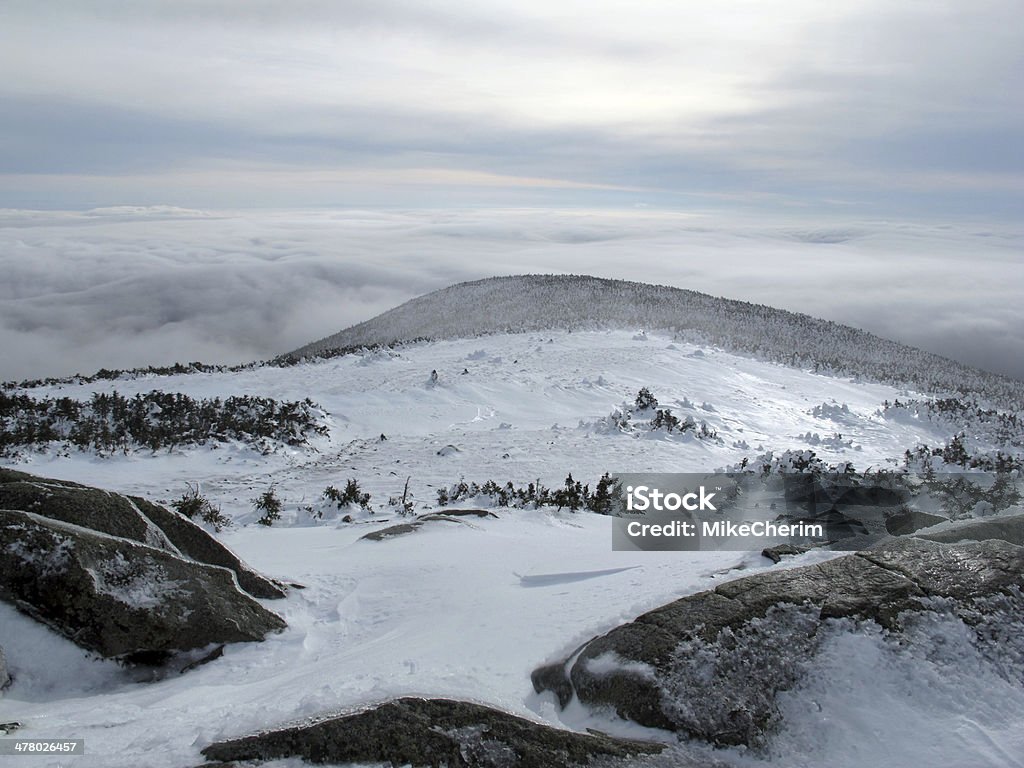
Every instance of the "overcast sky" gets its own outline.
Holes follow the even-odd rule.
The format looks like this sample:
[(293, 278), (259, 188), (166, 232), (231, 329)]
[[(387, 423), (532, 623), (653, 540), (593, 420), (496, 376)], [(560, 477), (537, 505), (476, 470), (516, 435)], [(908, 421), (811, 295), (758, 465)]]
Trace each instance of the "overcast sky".
[(0, 11), (0, 206), (76, 208), (116, 204), (168, 204), (201, 207), (341, 205), (636, 204), (681, 207), (710, 202), (848, 209), (886, 215), (1017, 215), (1024, 206), (1024, 36), (1020, 0), (636, 0), (366, 0), (3, 0)]
[(1024, 37), (1020, 0), (639, 0), (629, 3), (606, 0), (371, 0), (1, 0), (0, 5), (0, 209), (0, 256), (0, 379), (189, 360), (233, 361), (278, 354), (434, 288), (499, 273), (570, 271), (667, 283), (844, 321), (991, 369), (1024, 376), (1024, 292), (1021, 215), (1024, 208)]

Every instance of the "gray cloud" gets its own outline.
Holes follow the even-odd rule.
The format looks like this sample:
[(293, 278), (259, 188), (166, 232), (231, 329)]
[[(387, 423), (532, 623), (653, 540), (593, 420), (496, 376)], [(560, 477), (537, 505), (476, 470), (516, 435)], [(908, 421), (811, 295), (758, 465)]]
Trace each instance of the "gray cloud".
[[(680, 206), (725, 195), (830, 210), (851, 203), (879, 215), (946, 213), (1005, 215), (1024, 202), (1020, 135), (1024, 132), (1023, 32), (1013, 0), (988, 0), (966, 9), (952, 0), (910, 5), (846, 0), (826, 5), (799, 0), (764, 7), (743, 2), (691, 3), (650, 0), (629, 6), (598, 0), (581, 7), (530, 0), (522, 3), (300, 2), (201, 0), (136, 3), (11, 1), (0, 8), (0, 101), (6, 118), (0, 126), (0, 205), (73, 207), (130, 202), (136, 186), (144, 186), (153, 200), (189, 205), (306, 205), (311, 201), (275, 176), (193, 191), (203, 200), (188, 199), (174, 176), (183, 171), (214, 173), (226, 163), (251, 171), (284, 167), (299, 172), (369, 168), (467, 170), (645, 190), (645, 202)], [(570, 186), (538, 194), (533, 203), (596, 204), (602, 196)], [(375, 204), (430, 204), (402, 184), (373, 192)], [(438, 203), (473, 199), (448, 183), (437, 188)], [(353, 204), (355, 196), (333, 191), (323, 202)], [(519, 204), (524, 190), (515, 187), (503, 202)], [(145, 184), (110, 178), (145, 174)]]
[[(676, 0), (540, 2), (265, 0), (55, 0), (0, 3), (0, 207), (73, 210), (123, 205), (254, 210), (226, 215), (158, 208), (86, 214), (9, 213), (0, 216), (0, 376), (30, 376), (194, 358), (238, 360), (275, 354), (444, 284), (504, 272), (571, 271), (670, 283), (841, 320), (998, 370), (1022, 374), (1019, 213), (1024, 207), (1024, 58), (1024, 32), (1016, 0), (895, 4), (882, 0), (684, 3)], [(286, 214), (277, 209), (320, 208), (320, 213)]]
[(412, 212), (343, 211), (210, 213), (159, 208), (102, 210), (84, 214), (8, 213), (0, 216), (0, 270), (9, 278), (0, 285), (0, 378), (9, 379), (194, 360), (235, 362), (272, 356), (365, 319), (417, 295), (466, 279), (525, 272), (574, 272), (668, 284), (777, 306), (848, 323), (976, 365), (1024, 378), (1024, 320), (1018, 279), (1021, 232), (1012, 229), (791, 217), (787, 219), (716, 214), (686, 215), (658, 211), (442, 210)]

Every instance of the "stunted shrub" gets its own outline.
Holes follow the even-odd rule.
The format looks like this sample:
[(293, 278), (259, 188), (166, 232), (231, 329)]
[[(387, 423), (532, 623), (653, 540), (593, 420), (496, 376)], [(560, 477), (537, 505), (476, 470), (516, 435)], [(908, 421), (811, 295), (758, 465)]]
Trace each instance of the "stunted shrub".
[(257, 520), (258, 523), (269, 527), (275, 521), (281, 518), (282, 502), (277, 496), (273, 486), (253, 501), (254, 510), (258, 512), (262, 512), (262, 516)]
[(413, 495), (409, 490), (409, 483), (411, 478), (407, 478), (401, 496), (393, 496), (388, 498), (388, 505), (397, 510), (400, 515), (406, 516), (410, 516), (414, 514), (414, 508)]
[(230, 519), (222, 513), (220, 507), (212, 504), (200, 491), (199, 484), (186, 483), (186, 490), (180, 498), (170, 502), (170, 506), (180, 513), (191, 519), (197, 518), (206, 523), (212, 525), (217, 533), (230, 524)]
[(339, 509), (349, 505), (357, 505), (367, 511), (373, 511), (370, 507), (371, 496), (368, 492), (364, 492), (359, 488), (358, 483), (355, 479), (349, 479), (346, 483), (344, 490), (340, 492), (335, 486), (328, 486), (324, 491), (322, 495), (327, 500), (335, 503)]
[(482, 483), (467, 483), (464, 479), (449, 487), (437, 489), (437, 504), (442, 507), (461, 502), (483, 498), (500, 507), (523, 509), (537, 509), (544, 507), (568, 508), (573, 511), (585, 509), (602, 514), (610, 514), (618, 491), (618, 481), (607, 473), (600, 478), (593, 494), (589, 486), (575, 480), (570, 473), (566, 478), (562, 487), (551, 490), (538, 481), (529, 483), (526, 487), (517, 487), (510, 481), (502, 485), (490, 479)]
[(638, 410), (645, 410), (655, 408), (658, 406), (658, 400), (647, 387), (643, 387), (639, 391), (635, 399), (635, 408)]

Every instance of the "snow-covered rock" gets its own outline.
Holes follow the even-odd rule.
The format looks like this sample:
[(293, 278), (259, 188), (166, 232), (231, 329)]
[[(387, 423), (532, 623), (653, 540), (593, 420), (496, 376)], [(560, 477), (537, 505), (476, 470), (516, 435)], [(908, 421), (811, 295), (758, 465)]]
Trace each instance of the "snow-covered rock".
[(946, 518), (913, 509), (900, 509), (885, 520), (886, 531), (890, 534), (896, 536), (911, 534), (921, 529), (945, 522)]
[(285, 622), (239, 589), (234, 575), (229, 569), (194, 562), (162, 549), (28, 512), (0, 509), (0, 598), (59, 632), (80, 646), (103, 656), (133, 661), (162, 662), (178, 651), (187, 651), (218, 643), (262, 640), (266, 634), (285, 628)]
[(260, 641), (268, 633), (284, 629), (285, 622), (240, 590), (230, 570), (187, 560), (158, 549), (26, 512), (0, 509), (0, 597), (80, 645), (103, 656), (160, 663), (175, 652), (202, 648), (213, 643)]
[(859, 623), (870, 622), (898, 635), (903, 628), (907, 612), (931, 611), (948, 614), (971, 628), (978, 625), (977, 644), (986, 645), (999, 667), (1002, 655), (1011, 660), (1023, 649), (1004, 645), (1000, 632), (983, 628), (989, 615), (996, 616), (995, 627), (1024, 620), (1024, 548), (1000, 540), (950, 545), (906, 537), (858, 553), (802, 567), (770, 571), (733, 581), (663, 606), (586, 643), (565, 661), (537, 669), (532, 676), (537, 692), (553, 691), (564, 708), (574, 696), (589, 707), (611, 707), (621, 716), (645, 726), (674, 730), (721, 745), (759, 745), (779, 720), (775, 695), (795, 686), (805, 674), (822, 638), (832, 633), (850, 631)]
[(276, 599), (285, 597), (285, 590), (276, 583), (255, 571), (206, 531), (183, 515), (153, 503), (141, 497), (131, 496), (129, 499), (142, 515), (160, 529), (180, 555), (200, 563), (224, 567), (233, 572), (241, 588), (254, 597), (266, 599)]
[(234, 573), (241, 587), (257, 598), (282, 598), (285, 594), (283, 589), (251, 569), (229, 550), (203, 529), (184, 516), (136, 496), (131, 497), (67, 481), (38, 477), (25, 473), (0, 468), (0, 509), (22, 510), (103, 533), (132, 540), (197, 562), (225, 567)]
[(458, 509), (442, 512), (430, 513), (422, 515), (413, 520), (373, 531), (364, 535), (362, 539), (372, 541), (383, 541), (395, 537), (415, 532), (430, 522), (445, 522), (459, 524), (464, 523), (463, 518), (471, 517), (486, 518), (498, 518), (495, 514), (486, 510), (474, 509)]
[[(259, 592), (266, 585), (281, 597), (281, 591), (247, 567), (192, 522), (142, 499), (133, 500), (101, 490), (5, 470), (0, 483), (0, 597), (83, 647), (104, 656), (158, 663), (177, 652), (204, 648), (209, 644), (261, 640), (267, 633), (284, 629), (286, 623), (239, 588), (240, 579)], [(217, 562), (211, 565), (189, 555)]]
[(951, 525), (941, 530), (920, 533), (917, 537), (939, 542), (981, 541), (996, 540), (1006, 541), (1024, 547), (1024, 514), (1004, 516), (983, 519), (973, 519), (959, 524)]
[[(636, 758), (665, 751), (665, 745), (650, 742), (619, 739), (596, 733), (582, 734), (554, 728), (474, 703), (444, 699), (401, 698), (361, 712), (211, 745), (202, 750), (205, 757), (223, 763), (300, 757), (319, 763), (343, 764), (364, 763), (419, 766), (446, 765), (467, 768), (567, 768), (588, 765), (597, 757), (605, 766), (636, 765)], [(705, 758), (689, 760), (675, 756), (672, 765), (681, 768), (715, 765)]]

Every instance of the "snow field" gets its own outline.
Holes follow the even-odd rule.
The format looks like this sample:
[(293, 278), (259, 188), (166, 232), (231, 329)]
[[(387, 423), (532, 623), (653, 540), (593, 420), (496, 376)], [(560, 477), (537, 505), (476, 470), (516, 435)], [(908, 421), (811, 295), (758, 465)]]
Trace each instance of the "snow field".
[[(592, 485), (604, 471), (693, 472), (723, 467), (770, 450), (809, 449), (807, 434), (844, 437), (812, 446), (827, 461), (853, 461), (858, 468), (891, 466), (909, 446), (948, 439), (933, 424), (877, 416), (882, 401), (915, 396), (891, 387), (820, 376), (650, 334), (596, 331), (535, 333), (420, 344), (283, 368), (125, 380), (35, 389), (29, 394), (86, 397), (94, 391), (180, 391), (198, 397), (254, 394), (292, 400), (310, 397), (330, 413), (331, 434), (307, 450), (283, 449), (265, 456), (235, 444), (101, 458), (87, 454), (29, 453), (15, 468), (170, 502), (193, 482), (235, 522), (220, 538), (252, 566), (270, 576), (306, 586), (265, 605), (284, 616), (290, 628), (262, 643), (229, 646), (221, 659), (183, 675), (146, 683), (109, 662), (90, 660), (76, 647), (8, 607), (0, 606), (0, 639), (17, 682), (0, 700), (0, 721), (24, 721), (20, 735), (85, 738), (88, 752), (73, 765), (177, 767), (201, 763), (198, 749), (214, 740), (407, 694), (463, 697), (568, 727), (635, 733), (629, 726), (573, 707), (560, 714), (549, 697), (533, 694), (528, 674), (541, 663), (564, 656), (590, 637), (678, 597), (769, 566), (757, 553), (612, 552), (610, 519), (584, 513), (496, 509), (499, 518), (430, 523), (416, 533), (382, 542), (360, 541), (360, 536), (397, 519), (383, 504), (409, 479), (417, 513), (435, 507), (437, 489), (460, 480), (560, 486), (567, 473)], [(787, 721), (770, 760), (732, 750), (715, 755), (737, 765), (905, 766), (918, 753), (928, 765), (1018, 767), (1024, 750), (1014, 727), (1024, 719), (1024, 700), (985, 674), (950, 676), (939, 699), (933, 661), (891, 653), (879, 637), (863, 633), (836, 640), (808, 687), (783, 701)], [(603, 433), (596, 424), (645, 386), (662, 404), (717, 430), (721, 443), (654, 434), (637, 437)], [(303, 507), (319, 503), (326, 485), (342, 486), (351, 477), (372, 494), (377, 511), (353, 524), (314, 520)], [(255, 525), (250, 501), (272, 485), (286, 506), (282, 520), (271, 529)], [(835, 555), (818, 551), (793, 560), (793, 565)], [(878, 668), (878, 679), (850, 672)]]

